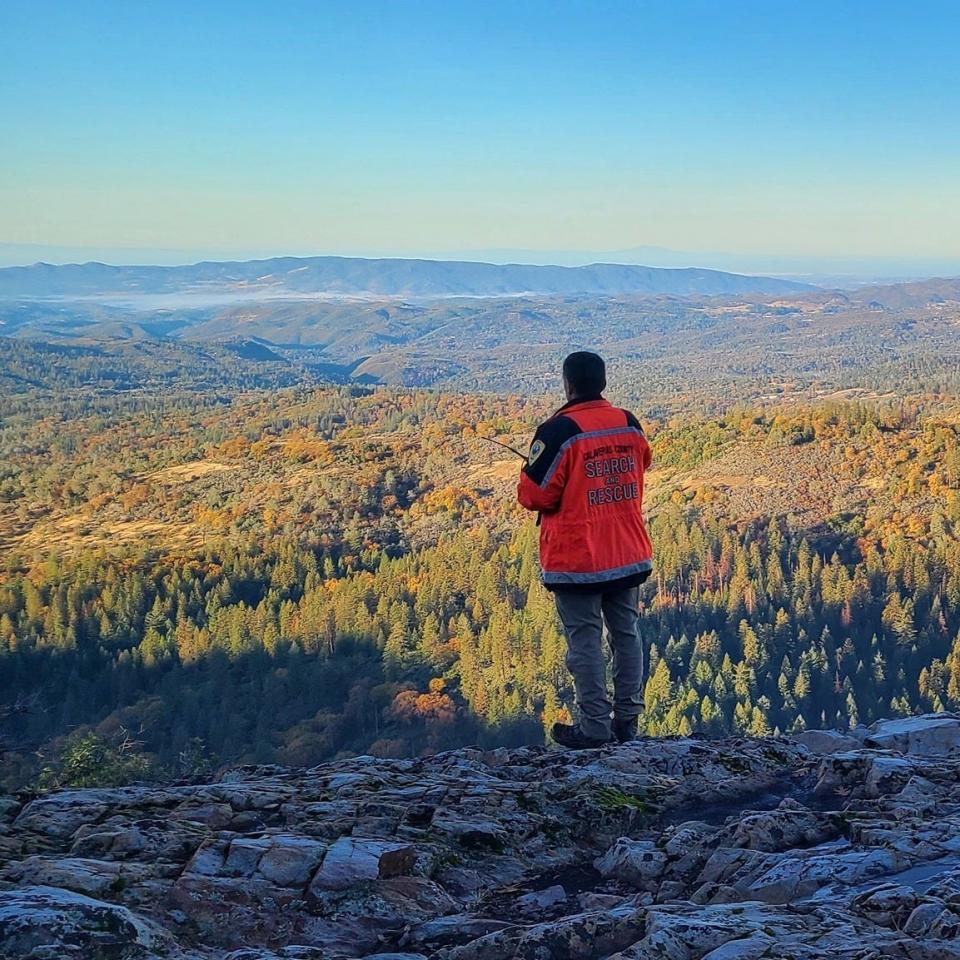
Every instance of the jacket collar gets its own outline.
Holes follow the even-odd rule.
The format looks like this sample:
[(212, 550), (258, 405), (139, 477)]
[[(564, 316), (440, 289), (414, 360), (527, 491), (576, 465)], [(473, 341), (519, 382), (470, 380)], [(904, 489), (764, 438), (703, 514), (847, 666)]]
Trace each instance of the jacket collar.
[(584, 397), (579, 397), (564, 404), (555, 412), (554, 417), (574, 408), (593, 408), (606, 406), (610, 406), (609, 401), (605, 399), (601, 394)]

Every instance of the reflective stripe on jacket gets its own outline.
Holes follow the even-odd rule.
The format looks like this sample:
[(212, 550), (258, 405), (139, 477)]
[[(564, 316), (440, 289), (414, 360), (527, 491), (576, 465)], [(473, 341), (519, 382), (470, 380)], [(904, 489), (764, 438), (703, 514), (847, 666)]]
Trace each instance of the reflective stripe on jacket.
[(642, 516), (644, 473), (651, 463), (651, 448), (637, 419), (627, 411), (616, 408), (600, 397), (569, 402), (537, 429), (526, 464), (521, 471), (517, 494), (521, 506), (541, 513), (540, 556), (543, 583), (550, 589), (608, 589), (640, 583), (652, 569), (652, 549)]

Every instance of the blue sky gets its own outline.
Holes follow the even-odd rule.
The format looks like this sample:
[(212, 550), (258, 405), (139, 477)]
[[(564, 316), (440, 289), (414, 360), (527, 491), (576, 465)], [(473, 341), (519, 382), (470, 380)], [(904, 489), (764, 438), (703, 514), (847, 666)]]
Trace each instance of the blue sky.
[(0, 244), (43, 253), (59, 248), (194, 256), (288, 253), (414, 253), (512, 248), (614, 251), (638, 245), (805, 256), (960, 257), (960, 3), (814, 2), (673, 0), (669, 2), (466, 2), (232, 3), (4, 2), (0, 8)]

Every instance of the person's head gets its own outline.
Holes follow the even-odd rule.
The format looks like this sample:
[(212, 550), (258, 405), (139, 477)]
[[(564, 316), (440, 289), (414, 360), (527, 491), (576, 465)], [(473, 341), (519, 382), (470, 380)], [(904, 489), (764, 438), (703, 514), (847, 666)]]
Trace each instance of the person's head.
[(594, 353), (585, 351), (580, 351), (569, 354), (564, 361), (562, 370), (564, 391), (568, 401), (580, 398), (599, 396), (606, 387), (605, 363), (601, 357)]

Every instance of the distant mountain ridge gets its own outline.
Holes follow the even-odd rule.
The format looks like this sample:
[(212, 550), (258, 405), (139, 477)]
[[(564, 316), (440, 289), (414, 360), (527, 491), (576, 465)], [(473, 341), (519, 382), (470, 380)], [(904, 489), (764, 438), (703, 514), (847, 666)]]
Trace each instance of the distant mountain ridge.
[(853, 298), (862, 302), (872, 302), (891, 309), (917, 309), (960, 304), (960, 278), (936, 278), (899, 284), (881, 285), (859, 288)]
[(62, 265), (44, 264), (0, 269), (0, 298), (27, 297), (116, 297), (153, 294), (232, 294), (240, 298), (264, 296), (307, 296), (312, 295), (402, 297), (545, 295), (612, 295), (638, 293), (675, 295), (776, 294), (815, 290), (811, 285), (777, 278), (745, 275), (698, 268), (662, 268), (606, 263), (575, 267), (409, 259), (369, 259), (325, 256), (308, 258), (285, 257), (241, 262), (204, 262), (182, 266), (115, 266), (96, 262)]

